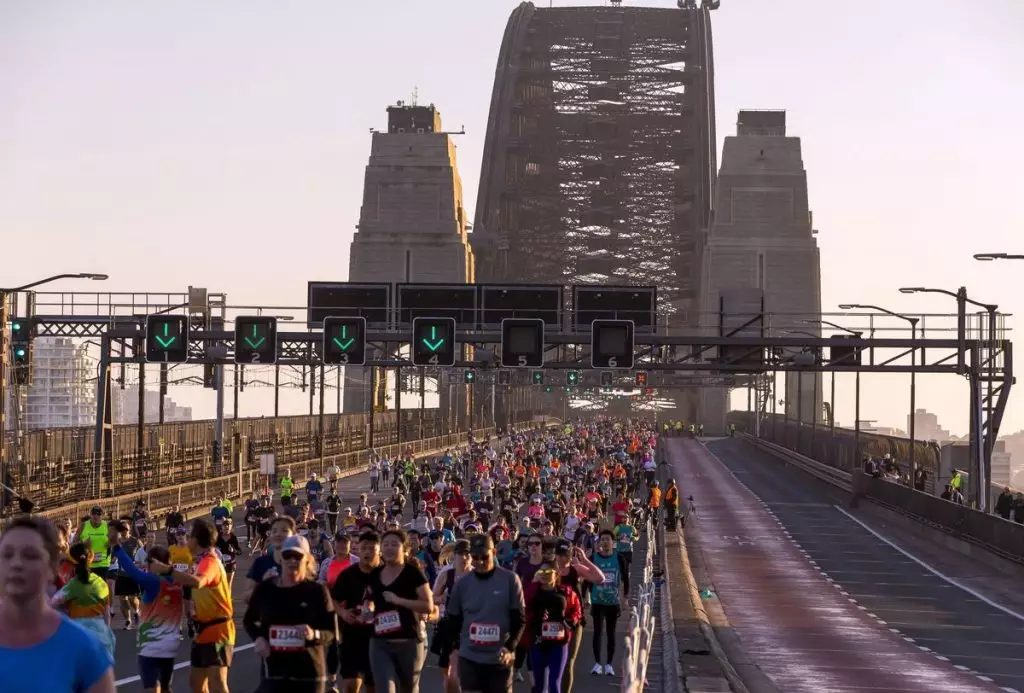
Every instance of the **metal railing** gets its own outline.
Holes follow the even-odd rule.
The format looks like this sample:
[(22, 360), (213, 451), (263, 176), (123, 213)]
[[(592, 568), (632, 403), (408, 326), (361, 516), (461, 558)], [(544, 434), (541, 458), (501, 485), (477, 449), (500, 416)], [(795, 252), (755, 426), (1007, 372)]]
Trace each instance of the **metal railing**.
[(647, 538), (647, 548), (643, 568), (642, 581), (638, 588), (636, 603), (630, 610), (630, 617), (628, 630), (625, 640), (621, 688), (621, 693), (641, 693), (643, 690), (655, 632), (655, 602), (654, 559), (659, 549), (652, 520), (648, 515), (644, 528)]
[[(216, 497), (236, 499), (255, 493), (264, 487), (267, 478), (258, 469), (245, 469), (215, 477), (196, 480), (167, 487), (110, 497), (88, 499), (80, 497), (80, 501), (38, 513), (52, 521), (69, 520), (75, 526), (97, 504), (114, 517), (129, 514), (138, 500), (145, 500), (151, 513), (157, 516), (175, 507), (184, 510), (210, 507)], [(290, 470), (294, 479), (305, 479), (311, 472), (322, 476), (328, 466), (336, 465), (340, 468), (342, 477), (364, 472), (372, 455), (394, 457), (410, 450), (415, 457), (434, 455), (466, 444), (467, 432), (454, 433), (350, 452), (296, 462), (276, 465), (275, 473), (280, 474), (285, 470)], [(473, 430), (474, 437), (478, 440), (492, 438), (496, 429), (489, 427)], [(517, 431), (534, 428), (542, 424), (532, 421), (515, 424), (511, 429)]]

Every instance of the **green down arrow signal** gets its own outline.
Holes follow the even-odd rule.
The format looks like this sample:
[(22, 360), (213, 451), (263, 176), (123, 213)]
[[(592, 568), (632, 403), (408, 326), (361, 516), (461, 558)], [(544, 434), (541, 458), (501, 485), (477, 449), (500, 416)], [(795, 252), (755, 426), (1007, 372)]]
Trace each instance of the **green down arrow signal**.
[(170, 347), (176, 340), (177, 336), (169, 336), (169, 323), (164, 324), (163, 336), (159, 335), (159, 334), (155, 336), (156, 341), (160, 344), (160, 346), (166, 349)]
[(243, 339), (248, 345), (251, 349), (256, 349), (266, 341), (266, 337), (259, 337), (257, 340), (258, 333), (258, 329), (256, 325), (253, 325), (252, 332), (252, 338), (248, 337), (248, 336)]
[(334, 337), (332, 341), (336, 344), (339, 349), (346, 352), (356, 340), (353, 338), (349, 338), (345, 341), (344, 341), (347, 335), (347, 326), (342, 326), (341, 337)]
[(432, 352), (436, 352), (446, 342), (445, 338), (437, 339), (436, 334), (437, 330), (437, 326), (431, 326), (431, 339), (429, 340), (425, 337), (421, 340), (426, 347)]

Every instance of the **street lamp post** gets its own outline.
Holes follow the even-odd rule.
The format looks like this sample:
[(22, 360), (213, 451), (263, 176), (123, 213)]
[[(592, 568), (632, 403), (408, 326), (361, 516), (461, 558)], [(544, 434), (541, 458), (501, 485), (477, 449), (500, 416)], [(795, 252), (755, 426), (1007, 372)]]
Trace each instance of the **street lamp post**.
[[(995, 442), (993, 433), (991, 429), (993, 384), (996, 373), (996, 354), (998, 346), (996, 324), (998, 305), (982, 303), (968, 298), (965, 287), (961, 287), (955, 292), (943, 289), (919, 287), (901, 287), (900, 292), (905, 294), (926, 293), (937, 293), (955, 298), (958, 303), (958, 338), (962, 344), (966, 337), (965, 304), (970, 304), (984, 309), (988, 316), (988, 329), (987, 390), (989, 430), (985, 431), (983, 439), (979, 440), (977, 465), (978, 479), (976, 497), (978, 508), (985, 513), (988, 509), (989, 487), (991, 456)], [(972, 419), (978, 406), (972, 395)], [(978, 415), (977, 435), (982, 435), (981, 419)], [(972, 383), (974, 383), (978, 373), (971, 373)], [(996, 259), (987, 255), (981, 256), (986, 259)], [(963, 359), (962, 350), (959, 359)]]
[[(911, 444), (910, 449), (910, 477), (912, 482), (916, 482), (917, 474), (916, 451), (916, 373), (914, 369), (916, 365), (916, 347), (911, 348), (911, 363), (910, 402), (909, 435)], [(911, 339), (916, 341), (916, 330), (919, 318), (905, 315), (871, 304), (840, 304), (839, 308), (843, 310), (851, 310), (855, 309), (866, 310), (874, 310), (908, 322), (911, 327)]]
[[(860, 405), (860, 371), (855, 372), (855, 444), (859, 455), (859, 427)], [(830, 434), (833, 438), (835, 434), (835, 400), (836, 372), (833, 368), (831, 372), (830, 393)], [(859, 339), (863, 333), (823, 319), (803, 321), (807, 324), (824, 325), (847, 333)]]
[(981, 253), (973, 255), (975, 259), (981, 261), (1008, 260), (1024, 260), (1024, 255), (1018, 254), (996, 253)]
[(6, 484), (8, 473), (6, 450), (6, 421), (7, 399), (8, 357), (8, 302), (11, 295), (26, 291), (45, 284), (62, 279), (87, 279), (100, 281), (108, 279), (107, 274), (87, 273), (62, 273), (12, 288), (0, 288), (0, 483)]

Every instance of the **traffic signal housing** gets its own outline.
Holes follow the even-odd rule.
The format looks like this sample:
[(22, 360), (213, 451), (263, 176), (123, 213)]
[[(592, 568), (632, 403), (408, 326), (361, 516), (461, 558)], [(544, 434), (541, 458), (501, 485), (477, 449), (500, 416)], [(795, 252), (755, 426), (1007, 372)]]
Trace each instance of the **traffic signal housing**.
[(235, 329), (234, 362), (241, 364), (275, 364), (277, 360), (277, 319), (272, 316), (240, 316), (235, 319)]
[(188, 315), (181, 315), (158, 314), (147, 316), (146, 321), (145, 344), (145, 357), (147, 362), (172, 363), (184, 363), (188, 361), (189, 334), (190, 328)]
[(577, 371), (573, 371), (571, 370), (566, 372), (566, 385), (571, 387), (580, 385), (581, 380), (580, 373)]
[(475, 372), (472, 370), (466, 370), (464, 373), (464, 384), (473, 384), (476, 380), (475, 376)]
[(591, 368), (622, 369), (628, 370), (632, 369), (634, 364), (635, 334), (634, 322), (630, 320), (594, 320), (592, 324), (591, 343)]
[(365, 317), (326, 317), (323, 322), (323, 337), (322, 358), (323, 364), (361, 366), (366, 363), (366, 328), (367, 322)]
[(413, 318), (412, 353), (413, 364), (419, 366), (442, 366), (449, 367), (454, 366), (456, 359), (456, 322), (454, 318), (418, 318)]
[(531, 373), (531, 382), (535, 385), (540, 385), (544, 384), (544, 376), (543, 371), (536, 370)]
[(537, 368), (544, 366), (544, 353), (545, 345), (544, 336), (545, 324), (543, 319), (503, 319), (501, 325), (502, 330), (501, 345), (501, 363), (502, 367), (525, 368)]
[(27, 325), (23, 322), (16, 319), (11, 322), (11, 346), (12, 364), (14, 368), (14, 380), (17, 385), (29, 385), (32, 377), (32, 345)]
[(648, 383), (648, 373), (643, 371), (635, 373), (635, 385), (642, 388), (647, 387)]

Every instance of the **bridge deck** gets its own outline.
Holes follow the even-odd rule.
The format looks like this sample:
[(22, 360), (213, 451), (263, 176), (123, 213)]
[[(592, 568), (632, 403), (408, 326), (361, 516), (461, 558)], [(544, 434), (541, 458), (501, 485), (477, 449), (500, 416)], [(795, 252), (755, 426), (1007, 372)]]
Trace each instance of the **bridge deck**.
[[(988, 691), (1020, 687), (1024, 670), (1018, 647), (1024, 623), (981, 602), (966, 602), (966, 595), (877, 538), (840, 509), (825, 501), (797, 475), (736, 440), (715, 441), (706, 448), (693, 440), (668, 441), (683, 495), (694, 494), (699, 517), (689, 530), (699, 546), (728, 620), (746, 652), (783, 691), (921, 690)], [(916, 641), (927, 636), (944, 641), (948, 647), (925, 647)], [(991, 660), (984, 669), (978, 659), (987, 649)]]

